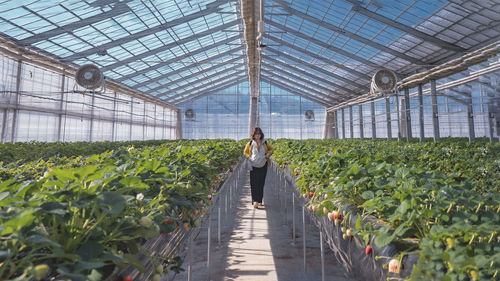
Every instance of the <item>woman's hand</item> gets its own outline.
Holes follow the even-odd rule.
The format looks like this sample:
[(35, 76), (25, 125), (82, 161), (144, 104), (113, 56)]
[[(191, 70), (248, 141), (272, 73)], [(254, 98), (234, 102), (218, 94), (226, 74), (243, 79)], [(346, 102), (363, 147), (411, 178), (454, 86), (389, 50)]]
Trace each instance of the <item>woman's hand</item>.
[(266, 159), (268, 159), (273, 155), (270, 153), (268, 153), (265, 155)]

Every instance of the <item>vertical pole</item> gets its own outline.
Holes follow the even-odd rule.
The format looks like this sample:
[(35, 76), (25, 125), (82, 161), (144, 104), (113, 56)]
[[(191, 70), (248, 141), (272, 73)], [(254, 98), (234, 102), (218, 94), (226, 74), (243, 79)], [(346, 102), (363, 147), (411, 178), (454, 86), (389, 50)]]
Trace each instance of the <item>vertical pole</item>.
[(16, 140), (15, 139), (16, 135), (17, 119), (19, 103), (20, 94), (19, 94), (21, 86), (21, 79), (22, 65), (22, 61), (18, 59), (18, 64), (16, 80), (16, 86), (15, 101), (14, 105), (12, 121), (11, 134), (11, 141), (13, 144)]
[(420, 142), (423, 142), (425, 138), (424, 123), (424, 119), (423, 100), (423, 89), (421, 84), (419, 84), (418, 87), (418, 93), (419, 113), (419, 127), (420, 137), (419, 135)]
[(468, 99), (467, 100), (467, 109), (468, 125), (468, 129), (469, 141), (474, 141), (475, 139), (475, 134), (474, 121), (473, 110), (472, 99), (470, 98)]
[(143, 104), (143, 119), (142, 126), (143, 130), (142, 131), (143, 133), (142, 140), (145, 140), (147, 127), (146, 122), (147, 122), (146, 118), (147, 114), (146, 109), (147, 109), (146, 105), (146, 101), (144, 99)]
[(492, 106), (489, 106), (488, 109), (489, 133), (489, 138), (492, 143), (495, 139), (494, 137), (495, 119), (495, 114)]
[(363, 116), (363, 106), (361, 103), (359, 106), (359, 118), (360, 122), (359, 120), (360, 132), (360, 138), (363, 139), (364, 137), (364, 133)]
[(192, 233), (189, 233), (188, 242), (188, 256), (189, 256), (187, 272), (188, 274), (188, 281), (192, 281), (192, 270), (193, 256), (193, 252), (192, 250), (193, 246), (193, 242)]
[(257, 123), (258, 105), (258, 100), (257, 96), (253, 96), (257, 94), (255, 93), (251, 93), (252, 96), (250, 98), (250, 104), (249, 113), (250, 111), (249, 118), (249, 136), (251, 133), (253, 128), (256, 127)]
[(230, 191), (229, 200), (229, 208), (231, 211), (232, 207), (232, 197), (233, 199), (232, 194), (232, 185), (229, 184), (229, 193)]
[(208, 280), (210, 280), (211, 272), (211, 232), (211, 214), (208, 214), (207, 218), (208, 220), (208, 234), (207, 257), (207, 270)]
[[(7, 127), (6, 128), (7, 124), (6, 122), (7, 118), (7, 113), (8, 109), (6, 108), (4, 108), (2, 109), (3, 113), (1, 132), (1, 143), (4, 143), (6, 137)], [(9, 99), (9, 104), (10, 102), (10, 97)]]
[(334, 138), (338, 139), (339, 138), (338, 121), (338, 111), (336, 111), (338, 110), (334, 111), (334, 122), (333, 120), (334, 128)]
[(345, 139), (345, 115), (343, 107), (342, 109), (339, 110), (341, 110), (342, 122), (342, 139)]
[(59, 103), (58, 125), (57, 137), (57, 141), (60, 142), (62, 141), (62, 121), (63, 113), (62, 115), (63, 109), (64, 96), (65, 88), (65, 78), (66, 78), (65, 74), (65, 70), (63, 68), (61, 78), (61, 91)]
[(323, 236), (323, 234), (320, 227), (320, 243), (321, 261), (321, 265), (322, 281), (325, 281), (325, 270), (324, 253)]
[(397, 90), (395, 95), (396, 107), (396, 113), (397, 131), (397, 135), (398, 141), (401, 141), (401, 124), (400, 119), (401, 121), (400, 114), (400, 110), (399, 105), (400, 107), (399, 93)]
[(163, 113), (162, 124), (163, 122), (162, 131), (162, 138), (164, 141), (165, 137), (165, 131), (167, 126), (166, 125), (165, 111), (166, 109), (167, 108), (163, 107)]
[(228, 199), (227, 194), (226, 192), (225, 199), (225, 214), (227, 217), (228, 211)]
[(133, 109), (134, 99), (135, 98), (131, 97), (130, 108), (130, 125), (129, 138), (130, 142), (132, 139), (133, 123)]
[(95, 93), (92, 93), (91, 111), (90, 125), (89, 134), (89, 141), (91, 142), (93, 141), (94, 125), (95, 103)]
[(431, 85), (431, 98), (432, 108), (433, 128), (433, 135), (434, 141), (439, 141), (440, 139), (439, 124), (438, 114), (437, 95), (436, 83), (435, 79), (430, 81)]
[(221, 241), (221, 209), (219, 205), (218, 208), (218, 243), (220, 247)]
[(412, 139), (412, 134), (411, 119), (410, 104), (409, 89), (407, 88), (404, 89), (405, 99), (405, 115), (404, 113), (406, 124), (406, 137), (408, 142), (410, 142)]
[(386, 108), (386, 113), (387, 131), (387, 140), (392, 140), (392, 134), (391, 119), (390, 104), (389, 97), (387, 97), (385, 98)]
[(306, 270), (306, 233), (305, 216), (305, 206), (303, 206), (302, 211), (303, 230), (303, 266), (304, 273)]
[(181, 139), (182, 137), (182, 127), (181, 114), (180, 110), (178, 110), (174, 113), (176, 113), (176, 128), (175, 132), (176, 134), (175, 138), (177, 139)]
[(114, 94), (113, 105), (112, 123), (112, 130), (111, 141), (115, 141), (116, 137), (116, 132), (115, 134), (116, 128), (116, 119), (117, 103), (116, 101), (117, 97), (117, 93), (115, 90)]
[(353, 129), (354, 128), (353, 121), (353, 108), (351, 105), (349, 108), (350, 120), (349, 119), (350, 124), (349, 122), (350, 130), (350, 139), (353, 139), (354, 138)]
[(485, 95), (481, 94), (482, 97), (487, 99), (488, 101), (488, 105), (487, 112), (489, 135), (488, 135), (490, 142), (494, 142), (495, 114), (494, 100), (495, 94), (495, 88), (490, 77), (486, 76), (479, 80), (481, 89), (483, 89), (484, 87)]
[(372, 134), (372, 140), (376, 140), (376, 131), (375, 114), (375, 103), (373, 100), (371, 103), (371, 116)]
[(293, 192), (291, 193), (292, 197), (292, 244), (295, 245), (295, 234), (296, 230), (295, 215), (295, 197)]

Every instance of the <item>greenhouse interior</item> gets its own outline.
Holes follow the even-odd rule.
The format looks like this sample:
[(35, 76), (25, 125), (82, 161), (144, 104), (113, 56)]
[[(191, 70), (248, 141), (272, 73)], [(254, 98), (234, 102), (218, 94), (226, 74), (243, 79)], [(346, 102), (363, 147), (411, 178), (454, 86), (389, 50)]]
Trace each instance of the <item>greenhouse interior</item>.
[(396, 280), (500, 280), (500, 2), (496, 0), (85, 0), (0, 0), (0, 263), (0, 280), (74, 280), (78, 281), (183, 280), (369, 281)]

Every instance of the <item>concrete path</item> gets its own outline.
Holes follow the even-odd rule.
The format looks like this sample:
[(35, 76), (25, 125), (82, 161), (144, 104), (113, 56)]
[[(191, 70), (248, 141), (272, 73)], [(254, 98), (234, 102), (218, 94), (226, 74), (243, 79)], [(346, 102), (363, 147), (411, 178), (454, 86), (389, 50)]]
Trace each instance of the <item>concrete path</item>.
[[(217, 208), (214, 209), (211, 222), (211, 259), (210, 271), (207, 267), (207, 244), (208, 229), (206, 223), (202, 228), (199, 234), (194, 240), (192, 270), (192, 281), (199, 281), (211, 280), (238, 281), (322, 281), (319, 233), (317, 228), (306, 216), (306, 271), (304, 272), (302, 224), (302, 206), (297, 202), (295, 211), (296, 225), (296, 235), (295, 244), (292, 243), (292, 226), (291, 195), (283, 194), (278, 192), (278, 178), (273, 175), (270, 168), (264, 192), (264, 207), (255, 210), (251, 204), (249, 175), (240, 178), (238, 193), (230, 210), (224, 215), (225, 200), (221, 200), (221, 245), (217, 244)], [(325, 242), (325, 280), (332, 281), (349, 281), (354, 280), (347, 277), (342, 265), (338, 264)], [(187, 272), (176, 275), (174, 280), (187, 280)], [(288, 196), (288, 201), (283, 200), (283, 196)]]

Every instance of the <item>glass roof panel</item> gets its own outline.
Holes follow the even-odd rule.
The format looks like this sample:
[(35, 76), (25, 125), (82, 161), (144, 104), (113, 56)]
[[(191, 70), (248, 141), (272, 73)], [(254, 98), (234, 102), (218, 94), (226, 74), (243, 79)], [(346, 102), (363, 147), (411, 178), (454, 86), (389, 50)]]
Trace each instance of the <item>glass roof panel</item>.
[[(141, 90), (151, 89), (155, 92), (164, 85), (179, 92), (198, 87), (201, 92), (212, 87), (210, 83), (243, 73), (244, 60), (246, 45), (243, 41), (243, 24), (240, 13), (240, 2), (236, 0), (172, 0), (168, 1), (152, 0), (71, 0), (49, 1), (45, 0), (13, 1), (0, 0), (0, 34), (24, 46), (38, 48), (67, 62), (77, 64), (94, 63), (105, 68), (105, 76)], [(264, 50), (263, 62), (272, 65), (273, 60), (288, 64), (281, 72), (282, 78), (301, 83), (307, 78), (309, 86), (327, 87), (326, 80), (357, 93), (365, 93), (370, 86), (345, 82), (356, 80), (369, 84), (369, 76), (379, 67), (389, 67), (402, 75), (416, 72), (421, 65), (433, 65), (460, 54), (482, 42), (492, 42), (500, 36), (500, 31), (489, 25), (500, 16), (500, 12), (479, 1), (457, 5), (456, 1), (434, 0), (409, 0), (393, 1), (371, 0), (276, 0), (265, 9), (265, 29), (264, 40), (270, 51)], [(231, 43), (223, 44), (229, 38), (235, 38)], [(233, 25), (220, 27), (234, 21)], [(231, 54), (221, 55), (232, 50)]]

